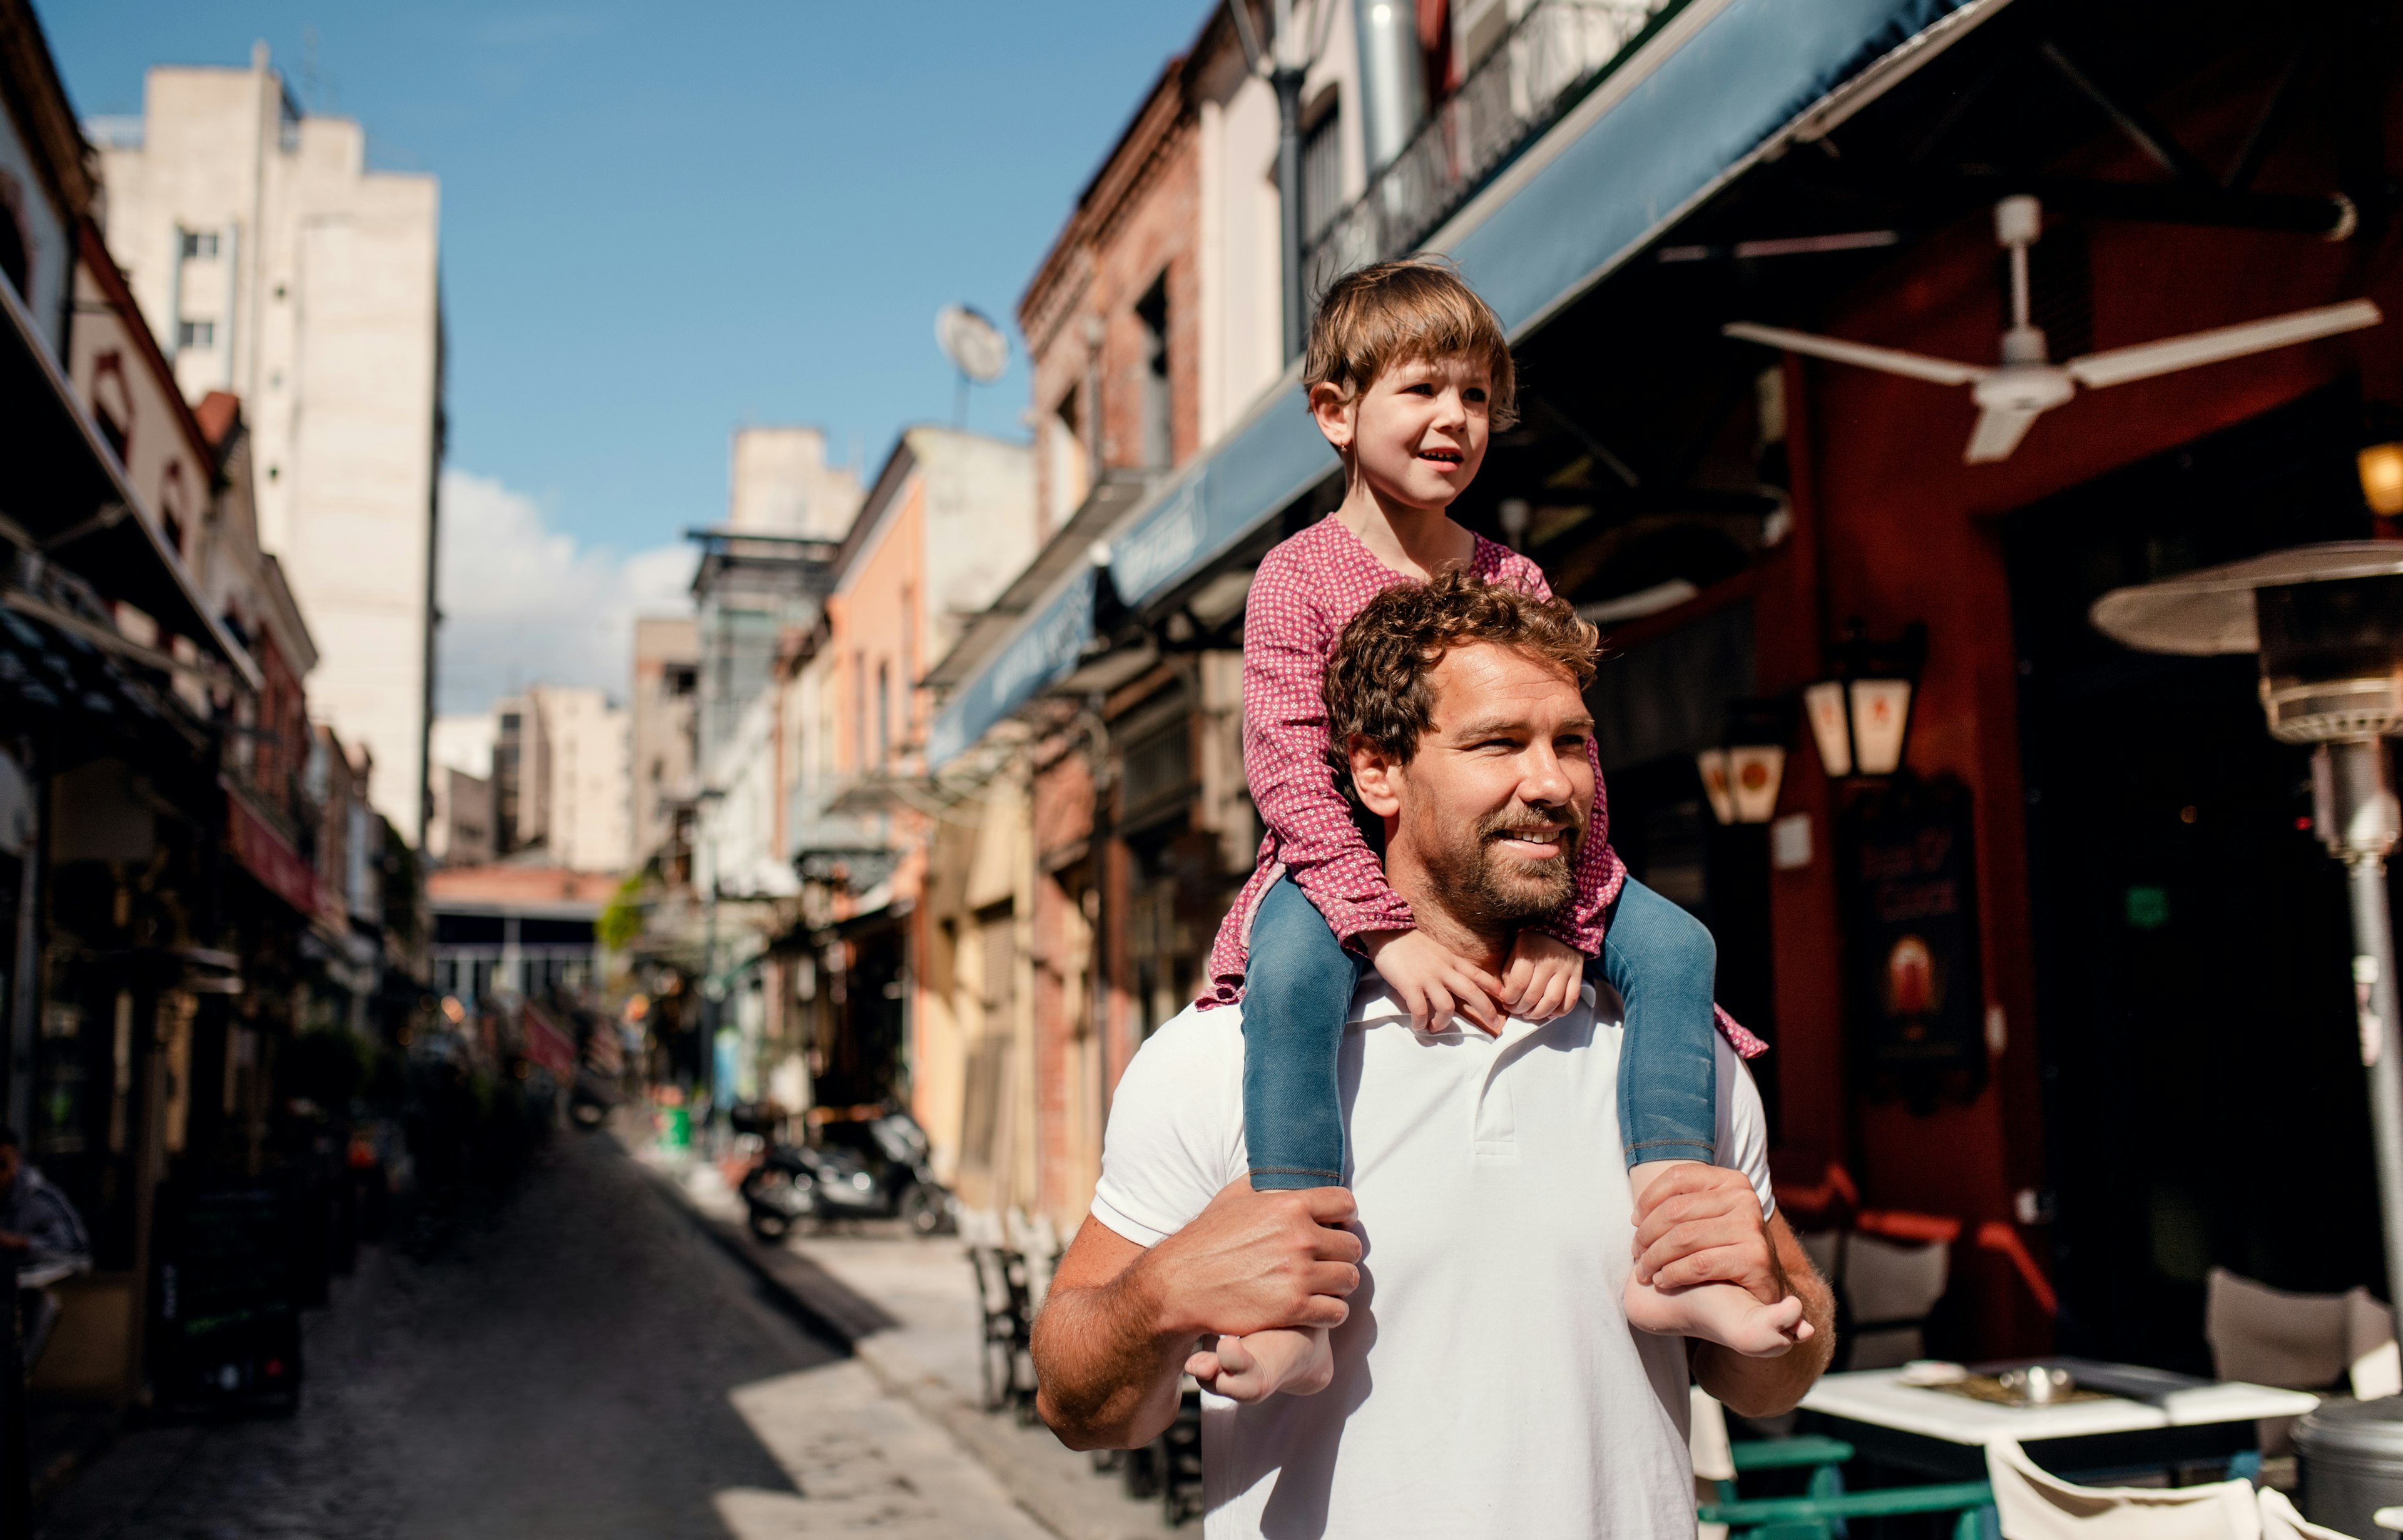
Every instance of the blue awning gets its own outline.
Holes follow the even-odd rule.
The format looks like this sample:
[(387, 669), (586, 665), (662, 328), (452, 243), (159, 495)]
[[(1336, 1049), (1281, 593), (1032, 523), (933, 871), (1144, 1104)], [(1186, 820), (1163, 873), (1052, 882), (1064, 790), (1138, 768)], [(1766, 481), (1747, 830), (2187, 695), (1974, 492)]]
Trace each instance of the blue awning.
[[(2008, 0), (1688, 0), (1611, 69), (1588, 96), (1425, 244), (1455, 259), (1517, 340), (1581, 295), (1772, 147), (1840, 116), (1842, 89), (1865, 101), (2005, 5)], [(1166, 484), (1108, 540), (1110, 574), (1118, 597), (1137, 608), (1187, 584), (1337, 467), (1337, 460), (1310, 419), (1296, 372), (1271, 392), (1222, 442)], [(980, 722), (960, 746), (1061, 674), (1009, 663), (1041, 622), (1031, 617), (1028, 631), (960, 691), (959, 703), (976, 696)], [(1054, 634), (1028, 653), (1049, 660), (1063, 655)], [(993, 687), (1006, 671), (1018, 695)], [(932, 748), (936, 764), (956, 751)]]
[(938, 768), (965, 751), (1002, 718), (1074, 670), (1083, 645), (1092, 635), (1097, 570), (1088, 563), (1071, 574), (1052, 594), (1032, 608), (1015, 635), (944, 704), (930, 726), (927, 748), (928, 767)]

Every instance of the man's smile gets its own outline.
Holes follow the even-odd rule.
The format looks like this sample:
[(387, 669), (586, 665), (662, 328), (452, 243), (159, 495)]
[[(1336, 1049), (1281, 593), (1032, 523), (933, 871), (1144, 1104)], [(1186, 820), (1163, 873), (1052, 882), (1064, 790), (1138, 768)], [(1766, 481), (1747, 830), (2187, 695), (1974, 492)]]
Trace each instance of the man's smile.
[(1563, 853), (1574, 828), (1571, 825), (1541, 824), (1520, 825), (1495, 830), (1488, 835), (1488, 839), (1510, 853), (1526, 859), (1548, 860), (1558, 858)]

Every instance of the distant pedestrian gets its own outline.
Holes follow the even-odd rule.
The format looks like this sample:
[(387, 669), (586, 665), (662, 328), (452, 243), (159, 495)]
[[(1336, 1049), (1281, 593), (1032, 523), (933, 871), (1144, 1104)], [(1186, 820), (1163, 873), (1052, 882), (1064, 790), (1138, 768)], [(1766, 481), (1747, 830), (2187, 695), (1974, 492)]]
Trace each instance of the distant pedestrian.
[(13, 1128), (0, 1124), (0, 1249), (14, 1254), (20, 1280), (18, 1301), (22, 1360), (27, 1372), (36, 1363), (62, 1310), (49, 1285), (63, 1277), (89, 1270), (91, 1261), (90, 1242), (80, 1215), (66, 1196), (34, 1167), (23, 1162), (19, 1136)]

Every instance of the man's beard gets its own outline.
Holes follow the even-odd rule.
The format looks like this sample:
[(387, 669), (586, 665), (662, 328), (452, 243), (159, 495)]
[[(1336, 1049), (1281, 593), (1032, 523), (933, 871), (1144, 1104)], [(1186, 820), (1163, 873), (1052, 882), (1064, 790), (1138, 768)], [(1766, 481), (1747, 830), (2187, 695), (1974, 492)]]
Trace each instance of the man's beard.
[(1583, 825), (1574, 811), (1563, 809), (1560, 815), (1570, 823), (1559, 831), (1560, 854), (1546, 860), (1532, 860), (1500, 852), (1497, 842), (1522, 831), (1553, 832), (1546, 821), (1530, 818), (1522, 810), (1511, 809), (1492, 815), (1452, 837), (1423, 845), (1421, 861), (1455, 917), (1465, 923), (1481, 927), (1514, 928), (1552, 913), (1567, 902), (1574, 890), (1574, 859), (1583, 836)]

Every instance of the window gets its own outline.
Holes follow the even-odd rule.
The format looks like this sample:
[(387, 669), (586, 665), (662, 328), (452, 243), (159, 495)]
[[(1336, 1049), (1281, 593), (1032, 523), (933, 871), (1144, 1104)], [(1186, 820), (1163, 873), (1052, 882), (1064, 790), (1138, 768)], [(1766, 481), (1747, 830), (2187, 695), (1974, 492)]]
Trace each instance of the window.
[(179, 351), (188, 349), (207, 350), (215, 347), (215, 328), (212, 321), (180, 321), (176, 326), (176, 346)]
[(1146, 468), (1166, 468), (1174, 463), (1173, 417), (1169, 356), (1167, 272), (1163, 271), (1133, 309), (1141, 328), (1144, 354), (1138, 366), (1142, 463)]
[(892, 748), (890, 661), (880, 659), (877, 668), (877, 694), (876, 702), (877, 723), (876, 755), (878, 767), (882, 768), (889, 761)]
[(1342, 169), (1340, 103), (1331, 102), (1305, 130), (1301, 149), (1301, 197), (1304, 240), (1313, 243), (1325, 233), (1341, 206)]
[(868, 679), (867, 661), (864, 652), (855, 652), (854, 666), (852, 743), (854, 752), (851, 769), (856, 773), (866, 771), (869, 762), (869, 743), (868, 736)]
[(181, 256), (187, 259), (215, 259), (219, 254), (219, 237), (215, 231), (188, 231), (181, 232), (180, 243)]

